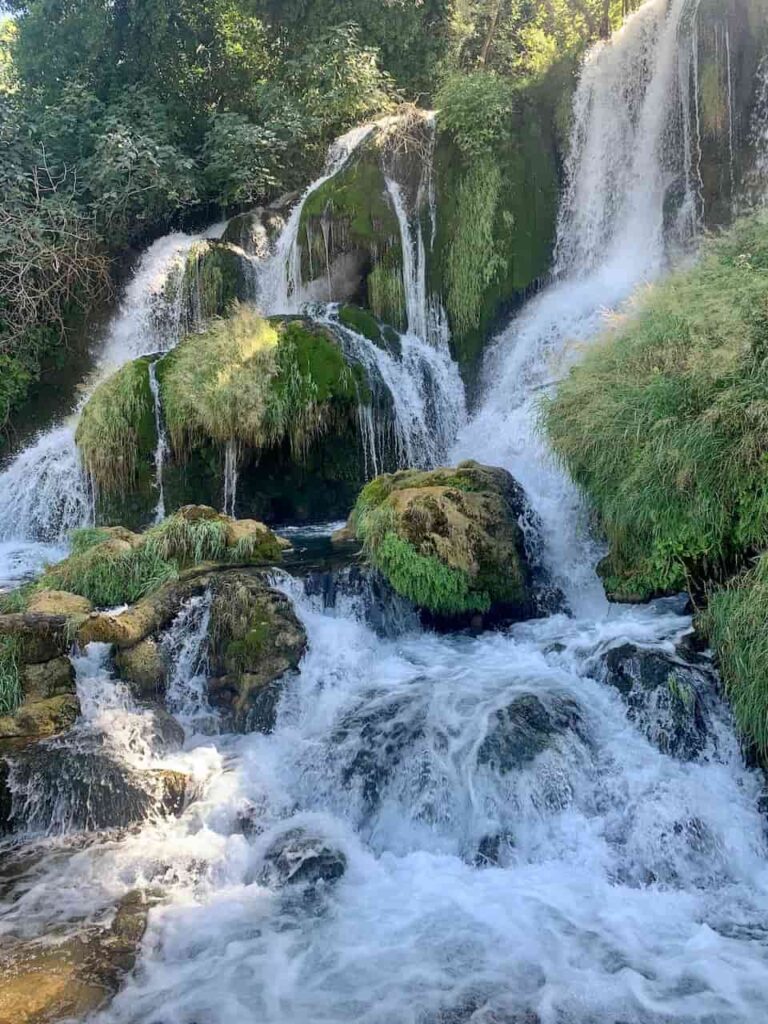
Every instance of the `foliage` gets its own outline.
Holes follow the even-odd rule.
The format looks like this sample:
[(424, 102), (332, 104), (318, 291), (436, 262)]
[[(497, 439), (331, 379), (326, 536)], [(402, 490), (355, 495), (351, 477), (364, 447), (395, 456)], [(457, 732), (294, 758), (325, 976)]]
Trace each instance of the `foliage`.
[(82, 554), (97, 545), (109, 539), (110, 535), (109, 531), (105, 529), (96, 527), (83, 527), (72, 531), (69, 535), (71, 554), (75, 555)]
[(740, 731), (757, 749), (764, 758), (768, 753), (768, 556), (763, 555), (752, 569), (723, 588), (713, 592), (701, 624), (708, 635), (716, 654), (720, 671)]
[(0, 715), (12, 714), (19, 706), (23, 698), (20, 674), (20, 663), (21, 655), (19, 638), (9, 635), (0, 637)]
[(419, 554), (412, 544), (391, 531), (385, 534), (373, 553), (374, 564), (382, 571), (397, 592), (414, 602), (417, 606), (427, 608), (438, 614), (459, 614), (472, 611), (486, 611), (490, 606), (488, 595), (479, 595), (471, 590), (467, 574), (444, 565), (434, 557)]
[(503, 180), (499, 166), (491, 156), (475, 160), (461, 183), (457, 199), (458, 214), (453, 244), (447, 255), (446, 278), (446, 305), (452, 322), (458, 331), (463, 332), (471, 330), (479, 325), (484, 297), (488, 288), (505, 266), (505, 260), (495, 243), (494, 232), (497, 211)]
[(286, 141), (282, 139), (270, 128), (252, 123), (245, 115), (234, 112), (217, 112), (212, 115), (210, 128), (206, 134), (202, 151), (206, 189), (211, 198), (223, 208), (254, 203), (282, 185), (282, 155), (286, 147)]
[(126, 364), (97, 388), (83, 410), (77, 426), (76, 441), (84, 464), (96, 487), (106, 493), (126, 494), (136, 482), (142, 458), (154, 449), (155, 439), (154, 407), (149, 380), (149, 359), (143, 358)]
[(255, 449), (277, 446), (287, 439), (296, 454), (304, 454), (312, 440), (341, 419), (348, 419), (357, 406), (359, 378), (346, 364), (338, 346), (319, 329), (309, 329), (300, 321), (290, 321), (277, 327), (243, 306), (230, 318), (215, 322), (206, 333), (188, 337), (163, 362), (161, 384), (166, 421), (175, 450), (182, 453), (209, 440), (222, 444), (233, 441)]
[(674, 275), (641, 298), (635, 311), (620, 320), (559, 387), (556, 397), (544, 406), (544, 420), (555, 448), (594, 505), (610, 542), (610, 591), (631, 596), (680, 589), (726, 573), (768, 542), (768, 399), (768, 216), (763, 213), (738, 222), (727, 234), (710, 242), (695, 268)]
[(449, 133), (462, 153), (469, 159), (480, 158), (492, 151), (500, 142), (509, 137), (511, 126), (511, 117), (515, 107), (515, 93), (510, 82), (493, 72), (478, 71), (470, 74), (453, 74), (445, 81), (436, 97), (436, 102), (441, 114), (440, 120), (441, 128)]

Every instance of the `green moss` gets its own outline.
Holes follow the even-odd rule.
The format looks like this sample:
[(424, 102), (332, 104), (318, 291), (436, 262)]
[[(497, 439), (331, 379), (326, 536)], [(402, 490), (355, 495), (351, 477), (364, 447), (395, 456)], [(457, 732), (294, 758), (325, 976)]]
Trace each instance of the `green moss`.
[(135, 490), (143, 478), (150, 477), (156, 441), (153, 400), (150, 388), (148, 367), (151, 360), (145, 357), (127, 364), (98, 386), (82, 411), (76, 433), (76, 441), (87, 470), (100, 494), (124, 494), (130, 490)]
[(711, 595), (708, 608), (700, 623), (711, 641), (739, 730), (746, 739), (755, 746), (763, 758), (768, 757), (768, 556), (763, 555), (752, 570)]
[(255, 533), (240, 539), (229, 551), (229, 559), (234, 563), (263, 563), (280, 560), (282, 556), (282, 548), (277, 537), (269, 531), (262, 533)]
[(213, 241), (204, 241), (193, 246), (187, 257), (182, 287), (186, 303), (190, 306), (191, 320), (209, 320), (217, 316), (222, 316), (229, 312), (237, 300), (243, 297), (242, 269), (239, 255), (228, 245)]
[(620, 321), (560, 386), (555, 398), (544, 405), (544, 421), (555, 448), (594, 505), (610, 543), (609, 588), (619, 596), (635, 597), (699, 586), (706, 580), (725, 577), (750, 554), (768, 544), (768, 321), (768, 216), (761, 214), (738, 223), (730, 232), (710, 242), (698, 264), (690, 271), (676, 274), (643, 295), (632, 314)]
[(224, 657), (225, 666), (229, 672), (240, 673), (259, 663), (272, 638), (270, 624), (266, 622), (253, 623), (243, 637), (232, 640), (227, 644)]
[(314, 439), (325, 433), (334, 425), (355, 416), (359, 400), (365, 401), (369, 395), (361, 368), (347, 366), (340, 348), (327, 331), (299, 320), (271, 323), (242, 306), (232, 317), (217, 322), (205, 333), (188, 337), (165, 360), (159, 377), (166, 419), (174, 450), (181, 455), (212, 440), (220, 445), (235, 440), (247, 449), (275, 448), (288, 439), (295, 454), (302, 457)]
[[(332, 216), (336, 225), (344, 224), (349, 241), (357, 244), (383, 246), (388, 239), (392, 245), (399, 245), (400, 237), (397, 219), (387, 199), (385, 181), (375, 153), (365, 153), (361, 158), (351, 163), (308, 197), (302, 211), (300, 230), (306, 236), (308, 224), (313, 220), (320, 220), (325, 216)], [(318, 228), (316, 233), (322, 235)]]
[(388, 259), (377, 263), (369, 275), (367, 280), (368, 302), (375, 316), (399, 330), (405, 330), (407, 323), (406, 305), (402, 266), (399, 260)]
[(21, 643), (18, 637), (12, 636), (1, 636), (0, 641), (0, 715), (12, 714), (19, 707), (23, 698), (20, 674), (21, 656)]
[(350, 304), (344, 304), (339, 311), (339, 320), (344, 326), (378, 345), (381, 340), (381, 328), (377, 318), (367, 310)]

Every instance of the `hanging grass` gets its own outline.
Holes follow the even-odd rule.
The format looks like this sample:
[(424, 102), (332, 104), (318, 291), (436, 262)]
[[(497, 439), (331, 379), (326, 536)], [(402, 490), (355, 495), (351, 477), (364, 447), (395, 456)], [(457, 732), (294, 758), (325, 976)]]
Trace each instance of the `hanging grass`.
[(764, 759), (768, 754), (768, 555), (763, 555), (753, 569), (711, 595), (706, 613), (702, 616), (701, 625), (707, 634), (716, 653), (721, 674), (740, 732), (757, 750)]
[(149, 359), (141, 358), (125, 365), (106, 381), (98, 386), (83, 410), (76, 430), (76, 442), (87, 470), (97, 489), (107, 494), (125, 494), (137, 484), (141, 462), (151, 460), (156, 442), (153, 400), (149, 380)]
[(615, 596), (636, 597), (700, 586), (704, 579), (723, 578), (768, 542), (768, 215), (760, 214), (738, 222), (731, 231), (708, 243), (698, 265), (645, 292), (630, 315), (618, 319), (604, 338), (560, 386), (555, 397), (544, 404), (543, 421), (555, 449), (594, 505), (611, 546), (606, 585)]
[(20, 673), (21, 657), (21, 646), (19, 638), (14, 636), (1, 636), (0, 641), (0, 715), (12, 714), (20, 705), (23, 698)]
[(231, 318), (217, 321), (206, 333), (189, 337), (163, 360), (160, 375), (165, 416), (174, 450), (181, 455), (210, 440), (223, 445), (233, 440), (248, 448), (260, 449), (278, 446), (287, 440), (297, 457), (305, 454), (311, 442), (334, 425), (354, 418), (360, 386), (366, 385), (360, 371), (348, 366), (338, 345), (322, 328), (310, 328), (303, 320), (272, 324), (245, 307), (239, 307)]

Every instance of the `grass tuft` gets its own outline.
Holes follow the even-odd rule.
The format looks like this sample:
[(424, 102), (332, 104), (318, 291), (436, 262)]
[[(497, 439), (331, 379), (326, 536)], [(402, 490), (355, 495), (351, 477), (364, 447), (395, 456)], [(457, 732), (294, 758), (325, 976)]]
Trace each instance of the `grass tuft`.
[(222, 561), (226, 554), (226, 522), (218, 518), (199, 518), (192, 520), (176, 515), (168, 518), (147, 532), (145, 545), (160, 561), (173, 561), (182, 566), (208, 561)]
[(129, 550), (114, 549), (107, 543), (93, 547), (81, 554), (73, 556), (56, 565), (49, 567), (38, 583), (40, 588), (62, 590), (85, 597), (96, 607), (112, 607), (135, 602), (164, 583), (178, 575), (178, 566), (174, 562), (164, 559), (149, 543)]

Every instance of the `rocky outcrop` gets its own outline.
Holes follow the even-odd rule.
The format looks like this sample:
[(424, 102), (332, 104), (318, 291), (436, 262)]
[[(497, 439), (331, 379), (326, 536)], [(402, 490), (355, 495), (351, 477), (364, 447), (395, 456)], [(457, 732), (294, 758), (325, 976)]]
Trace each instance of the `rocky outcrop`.
[(301, 828), (293, 828), (276, 837), (264, 853), (264, 863), (260, 877), (263, 883), (272, 887), (288, 885), (304, 885), (315, 886), (319, 884), (332, 885), (344, 875), (347, 865), (347, 859), (344, 853), (331, 845), (327, 839)]
[(699, 759), (715, 740), (712, 728), (712, 712), (719, 700), (717, 677), (710, 660), (680, 648), (673, 653), (656, 648), (644, 648), (628, 643), (611, 649), (604, 654), (597, 668), (598, 676), (618, 691), (627, 706), (627, 716), (659, 751), (684, 762)]
[(254, 729), (267, 732), (272, 729), (282, 681), (286, 674), (297, 669), (306, 648), (306, 635), (287, 597), (265, 585), (262, 578), (242, 572), (221, 573), (209, 580), (212, 592), (208, 691), (211, 703), (222, 711), (235, 728), (245, 732)]
[(526, 513), (526, 502), (521, 488), (506, 471), (466, 461), (455, 468), (423, 472), (410, 470), (378, 477), (363, 489), (348, 524), (348, 530), (336, 541), (348, 541), (351, 532), (362, 542), (368, 559), (400, 594), (432, 616), (454, 619), (490, 614), (494, 617), (521, 618), (535, 614), (532, 572), (528, 562), (520, 520)]

